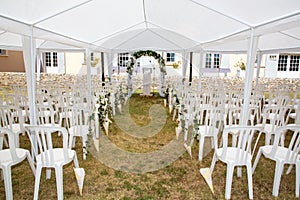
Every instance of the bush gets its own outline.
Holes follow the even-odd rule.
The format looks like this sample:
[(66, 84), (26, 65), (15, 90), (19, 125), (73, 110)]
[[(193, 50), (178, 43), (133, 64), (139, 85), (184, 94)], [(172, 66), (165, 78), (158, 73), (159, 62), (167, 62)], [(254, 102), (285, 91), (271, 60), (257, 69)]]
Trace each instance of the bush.
[(172, 65), (174, 69), (177, 69), (179, 66), (179, 64), (177, 63), (173, 63)]

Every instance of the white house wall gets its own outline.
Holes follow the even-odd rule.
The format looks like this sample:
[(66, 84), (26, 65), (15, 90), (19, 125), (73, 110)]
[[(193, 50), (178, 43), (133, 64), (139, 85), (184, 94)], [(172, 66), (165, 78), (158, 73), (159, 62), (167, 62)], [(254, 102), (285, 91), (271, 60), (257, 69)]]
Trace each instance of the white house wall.
[(300, 76), (300, 75), (299, 71), (289, 71), (289, 63), (288, 61), (287, 71), (278, 71), (278, 66), (279, 54), (269, 54), (265, 56), (267, 57), (266, 58), (265, 77), (268, 78), (299, 78)]
[[(84, 52), (67, 52), (65, 53), (66, 61), (66, 70), (65, 70), (67, 74), (75, 74), (86, 75), (87, 73), (87, 68), (85, 64), (84, 63)], [(101, 58), (100, 53), (94, 53), (94, 58), (99, 58), (99, 61), (97, 65), (93, 67), (91, 67), (91, 74), (93, 75), (100, 74), (101, 66)]]
[[(247, 60), (247, 55), (245, 54), (227, 54), (227, 57), (225, 57), (230, 59), (229, 64), (231, 72), (227, 75), (230, 77), (237, 77), (235, 76), (243, 77), (244, 79), (245, 75), (245, 70), (240, 70), (239, 74), (238, 72), (239, 68), (236, 67), (236, 64), (240, 61), (244, 62), (246, 66)], [(265, 77), (265, 68), (264, 57), (266, 56), (263, 56), (261, 64), (260, 69), (259, 77)], [(256, 77), (257, 71), (257, 64), (255, 63), (254, 73), (253, 79), (257, 78)], [(224, 55), (221, 56), (224, 57)]]
[[(55, 69), (53, 68), (47, 70), (48, 73), (62, 73), (66, 72), (68, 74), (86, 74), (86, 66), (81, 64), (85, 63), (84, 62), (84, 53), (80, 52), (68, 52), (64, 54), (65, 58), (63, 60), (63, 53), (59, 52), (58, 56), (59, 60), (59, 67)], [(300, 78), (300, 72), (292, 72), (288, 71), (284, 72), (277, 72), (279, 54), (269, 54), (267, 55), (263, 55), (262, 60), (259, 77), (274, 78)], [(230, 72), (226, 74), (224, 73), (206, 73), (202, 71), (203, 76), (217, 76), (224, 77), (222, 76), (234, 77), (239, 76), (244, 78), (245, 71), (240, 70), (240, 75), (238, 75), (238, 68), (235, 66), (237, 62), (241, 61), (245, 63), (247, 62), (247, 54), (221, 54), (221, 58), (220, 69), (230, 68)], [(168, 62), (166, 67), (168, 76), (180, 76), (182, 73), (182, 65), (183, 61), (180, 53), (175, 53), (175, 63), (179, 64), (178, 68), (174, 69), (172, 65), (173, 62)], [(193, 77), (199, 76), (200, 57), (200, 53), (193, 53), (193, 69), (192, 73)], [(91, 68), (93, 74), (101, 74), (101, 59), (99, 62), (96, 66)], [(118, 53), (114, 54), (113, 67), (117, 66), (118, 60)], [(188, 79), (190, 73), (189, 64), (189, 59), (188, 61), (187, 72), (186, 76)], [(94, 58), (101, 58), (100, 53), (94, 53)], [(202, 67), (205, 68), (205, 53), (202, 62)], [(105, 75), (108, 75), (107, 68), (107, 64), (105, 61)], [(277, 56), (275, 60), (270, 60), (270, 55), (273, 56)], [(256, 77), (257, 66), (254, 69), (254, 77)], [(166, 60), (166, 52), (162, 54)]]
[[(277, 76), (278, 59), (279, 55), (277, 54), (273, 54), (271, 55), (267, 55), (266, 58), (266, 62), (265, 60), (266, 65), (265, 70), (265, 77), (268, 78), (276, 78)], [(270, 59), (270, 56), (272, 56), (272, 59)], [(275, 59), (274, 57), (275, 55)]]
[(65, 73), (65, 56), (63, 52), (57, 52), (57, 61), (58, 66), (56, 67), (50, 66), (52, 67), (46, 67), (46, 72), (49, 73), (54, 73), (56, 74)]
[(60, 73), (65, 73), (65, 67), (66, 69), (65, 62), (65, 54), (63, 53), (58, 53), (58, 67), (59, 65), (58, 69), (58, 73), (62, 74)]
[(82, 72), (80, 71), (85, 71), (86, 73), (86, 70), (82, 69), (82, 65), (84, 62), (84, 53), (82, 52), (69, 52), (65, 54), (66, 58), (66, 73), (69, 74), (78, 74)]

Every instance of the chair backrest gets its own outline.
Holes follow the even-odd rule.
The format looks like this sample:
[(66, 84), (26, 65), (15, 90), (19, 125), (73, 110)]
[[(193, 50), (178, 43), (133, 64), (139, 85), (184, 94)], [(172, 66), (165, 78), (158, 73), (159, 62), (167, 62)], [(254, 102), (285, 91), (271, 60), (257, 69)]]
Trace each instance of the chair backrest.
[(286, 106), (272, 105), (271, 106), (267, 105), (269, 106), (264, 106), (263, 110), (262, 119), (262, 123), (263, 125), (270, 124), (274, 125), (274, 127), (285, 125), (286, 123), (287, 112), (289, 112), (291, 108), (290, 106)]
[(55, 98), (56, 103), (55, 105), (55, 109), (59, 112), (61, 112), (63, 108), (70, 106), (72, 102), (72, 97), (74, 96), (67, 93), (64, 94), (56, 95)]
[(71, 113), (70, 123), (70, 127), (75, 126), (79, 126), (88, 125), (89, 121), (89, 114), (88, 110), (82, 107), (80, 107), (72, 106), (71, 109), (70, 108), (72, 115)]
[(235, 162), (238, 163), (242, 164), (246, 162), (249, 158), (250, 154), (252, 159), (252, 152), (254, 152), (257, 144), (257, 142), (252, 150), (252, 143), (254, 135), (254, 134), (259, 133), (257, 139), (255, 140), (258, 141), (259, 140), (262, 129), (262, 127), (254, 126), (236, 126), (234, 127), (228, 127), (223, 130), (222, 140), (223, 146), (222, 157), (225, 159), (228, 152), (228, 147), (232, 147), (228, 143), (229, 139), (228, 137), (230, 132), (237, 132), (238, 134), (238, 142), (236, 148), (236, 152), (235, 150), (236, 155), (231, 156), (235, 158)]
[[(14, 133), (10, 130), (6, 128), (0, 127), (0, 138), (6, 137), (5, 136), (5, 135), (7, 136), (9, 144), (9, 148), (11, 156), (13, 162), (18, 160), (18, 158), (16, 152), (15, 144), (14, 139)], [(2, 150), (2, 146), (0, 150), (0, 151)]]
[(224, 107), (225, 109), (225, 104), (226, 96), (224, 92), (222, 91), (212, 91), (211, 93), (210, 91), (209, 104), (210, 106), (215, 107)]
[(68, 159), (68, 148), (69, 150), (68, 141), (68, 134), (67, 130), (63, 127), (52, 127), (40, 125), (36, 126), (32, 125), (26, 126), (26, 128), (28, 131), (30, 135), (30, 139), (35, 155), (41, 154), (41, 161), (43, 165), (48, 165), (46, 166), (53, 165), (54, 163), (54, 149), (52, 139), (52, 134), (57, 133), (61, 134), (62, 136), (62, 144), (64, 160), (67, 161)]
[(291, 99), (288, 95), (290, 94), (278, 94), (272, 99), (270, 99), (270, 103), (271, 105), (275, 105), (284, 106), (289, 104), (291, 100)]
[(1, 126), (12, 130), (13, 128), (12, 129), (13, 124), (19, 124), (20, 128), (20, 131), (24, 132), (24, 119), (22, 115), (22, 109), (13, 105), (7, 105), (5, 106), (0, 106), (0, 116)]
[(196, 115), (196, 111), (197, 99), (195, 93), (192, 91), (187, 91), (184, 98), (183, 97), (181, 108), (181, 112), (188, 121), (189, 119), (189, 122), (193, 122), (193, 118), (194, 119)]
[[(199, 125), (204, 125), (206, 128), (205, 133), (209, 134), (210, 135), (218, 134), (221, 129), (221, 128), (223, 125), (225, 110), (225, 108), (223, 107), (209, 107), (201, 109), (202, 115), (201, 113), (203, 119), (200, 118), (200, 122)], [(214, 133), (214, 132), (216, 129), (215, 128), (219, 129), (217, 130), (219, 131)]]
[(55, 124), (55, 114), (53, 106), (51, 105), (44, 104), (42, 103), (37, 105), (37, 121), (38, 125), (51, 124)]
[(20, 94), (16, 94), (16, 102), (15, 100), (16, 106), (17, 106), (24, 108), (28, 107), (28, 96)]
[(239, 115), (240, 117), (242, 109), (241, 107), (236, 107), (232, 108), (229, 108), (228, 111), (228, 115), (224, 115), (225, 119), (224, 117), (224, 123), (226, 126), (237, 125), (239, 124), (240, 119)]
[[(289, 125), (280, 127), (276, 129), (275, 133), (275, 137), (271, 152), (271, 155), (272, 157), (278, 153), (276, 152), (281, 150), (280, 149), (284, 146), (288, 150), (285, 156), (285, 161), (291, 163), (295, 163), (297, 158), (298, 158), (300, 150), (300, 125), (290, 124)], [(283, 144), (282, 139), (282, 135), (286, 135), (288, 131), (290, 131), (292, 135), (292, 136), (289, 142), (285, 142), (285, 144)]]

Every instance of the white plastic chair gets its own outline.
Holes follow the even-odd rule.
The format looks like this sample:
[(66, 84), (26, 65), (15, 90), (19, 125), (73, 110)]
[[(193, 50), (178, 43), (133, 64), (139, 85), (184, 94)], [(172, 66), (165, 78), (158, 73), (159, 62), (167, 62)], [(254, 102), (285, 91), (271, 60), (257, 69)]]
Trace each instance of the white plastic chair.
[(288, 117), (287, 118), (288, 114), (287, 114), (290, 110), (290, 106), (280, 106), (275, 105), (271, 106), (265, 106), (263, 109), (262, 119), (261, 123), (256, 124), (256, 126), (260, 126), (264, 127), (263, 133), (264, 131), (265, 135), (265, 145), (267, 145), (271, 144), (272, 140), (273, 140), (274, 132), (277, 128), (278, 127), (286, 125)]
[[(273, 190), (272, 192), (273, 196), (277, 197), (279, 192), (280, 182), (281, 177), (285, 164), (294, 165), (296, 164), (296, 161), (298, 161), (297, 172), (298, 172), (297, 176), (296, 181), (298, 180), (298, 185), (299, 183), (299, 164), (300, 154), (299, 156), (300, 148), (300, 125), (286, 125), (288, 126), (279, 127), (275, 132), (275, 139), (273, 145), (267, 145), (260, 147), (253, 166), (253, 173), (255, 169), (261, 156), (262, 155), (266, 156), (265, 157), (275, 161), (276, 165), (273, 186)], [(292, 131), (292, 137), (288, 146), (285, 146), (281, 141), (282, 135), (285, 135), (287, 131)], [(297, 192), (297, 188), (296, 191), (296, 195), (300, 195)], [(299, 185), (297, 187), (299, 193)], [(286, 172), (288, 173), (291, 171), (289, 170)]]
[[(235, 108), (230, 108), (227, 115), (224, 115), (224, 128), (233, 127), (238, 127), (239, 125), (239, 117), (236, 116), (240, 116), (240, 115), (242, 108), (240, 107), (233, 107)], [(238, 134), (238, 129), (231, 129), (230, 135), (231, 133), (232, 135), (232, 142), (233, 146), (236, 146)]]
[(295, 122), (294, 123), (298, 125), (299, 123), (300, 125), (300, 101), (295, 101), (293, 106), (292, 107), (291, 111), (288, 116), (289, 117), (288, 122), (289, 120), (290, 119), (291, 119)]
[(72, 148), (75, 146), (75, 138), (77, 137), (81, 137), (82, 141), (83, 149), (83, 158), (85, 161), (86, 157), (86, 145), (88, 137), (89, 131), (88, 113), (86, 110), (86, 109), (79, 107), (72, 107), (71, 109), (72, 115), (70, 119), (70, 126), (68, 127), (68, 131), (70, 135), (70, 138), (69, 143)]
[(27, 158), (34, 175), (35, 175), (35, 169), (33, 161), (28, 150), (20, 148), (15, 148), (14, 135), (14, 133), (10, 130), (6, 128), (0, 127), (0, 137), (5, 137), (3, 136), (7, 135), (9, 143), (9, 148), (7, 149), (0, 150), (0, 167), (2, 170), (2, 172), (4, 180), (5, 191), (6, 197), (7, 200), (13, 199), (12, 181), (11, 178), (11, 167), (23, 161)]
[[(70, 94), (63, 94), (56, 96), (56, 103), (54, 106), (56, 113), (58, 117), (58, 124), (65, 127), (67, 126), (67, 122), (69, 119), (71, 115), (71, 111), (69, 109), (72, 103), (72, 97), (74, 97)], [(63, 123), (63, 120), (65, 120), (65, 123)]]
[(223, 125), (224, 115), (225, 109), (221, 107), (212, 107), (208, 108), (204, 108), (199, 112), (203, 112), (205, 114), (201, 116), (205, 118), (199, 120), (203, 122), (203, 124), (198, 125), (198, 129), (197, 134), (199, 137), (199, 147), (198, 160), (202, 162), (203, 157), (204, 143), (204, 141), (206, 137), (210, 137), (211, 139), (211, 143), (213, 148), (215, 148), (215, 141), (217, 141), (218, 134), (219, 134)]
[(50, 127), (55, 126), (60, 127), (61, 125), (57, 123), (56, 124), (55, 115), (56, 114), (52, 105), (42, 104), (38, 104), (37, 107), (37, 121), (38, 125), (48, 126)]
[[(51, 177), (51, 173), (50, 168), (54, 168), (56, 176), (57, 196), (59, 200), (63, 200), (63, 166), (73, 161), (75, 168), (79, 168), (76, 152), (70, 148), (69, 149), (68, 142), (68, 133), (66, 129), (62, 127), (37, 126), (30, 125), (26, 127), (31, 135), (30, 140), (35, 153), (36, 167), (36, 173), (34, 195), (34, 199), (36, 200), (38, 199), (38, 195), (40, 180), (42, 168), (47, 168), (46, 175), (47, 180)], [(58, 148), (54, 148), (52, 144), (52, 134), (58, 132), (62, 135), (63, 142), (62, 147)]]
[(0, 118), (1, 126), (9, 129), (15, 134), (15, 138), (14, 139), (15, 143), (15, 147), (19, 148), (19, 135), (23, 133), (24, 135), (26, 131), (24, 127), (27, 124), (24, 122), (24, 118), (22, 115), (22, 109), (12, 105), (8, 105), (6, 106), (0, 106)]
[[(225, 128), (223, 132), (222, 139), (223, 146), (215, 149), (215, 151), (210, 170), (212, 174), (216, 161), (219, 160), (227, 164), (226, 182), (225, 193), (225, 198), (230, 199), (231, 194), (231, 190), (234, 167), (246, 166), (248, 179), (249, 199), (253, 199), (252, 173), (252, 164), (251, 162), (253, 153), (255, 150), (261, 132), (261, 128), (252, 126), (240, 126), (236, 127), (231, 127)], [(238, 133), (238, 142), (237, 146), (232, 146), (228, 145), (228, 135), (233, 132)], [(251, 148), (252, 141), (254, 136), (257, 132), (259, 133), (253, 150)], [(218, 145), (216, 141), (215, 145)]]

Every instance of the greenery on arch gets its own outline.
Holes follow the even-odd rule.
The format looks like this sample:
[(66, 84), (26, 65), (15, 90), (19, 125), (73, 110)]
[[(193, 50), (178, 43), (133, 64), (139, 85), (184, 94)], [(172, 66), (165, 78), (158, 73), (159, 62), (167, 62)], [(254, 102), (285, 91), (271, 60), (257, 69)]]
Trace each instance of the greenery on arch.
[(165, 65), (165, 61), (163, 57), (158, 53), (154, 51), (150, 50), (141, 50), (136, 52), (135, 52), (131, 55), (134, 57), (131, 57), (128, 63), (127, 68), (127, 73), (132, 74), (133, 68), (134, 68), (135, 60), (141, 57), (142, 56), (151, 56), (155, 58), (158, 62), (160, 67), (160, 71), (165, 74), (166, 74)]

